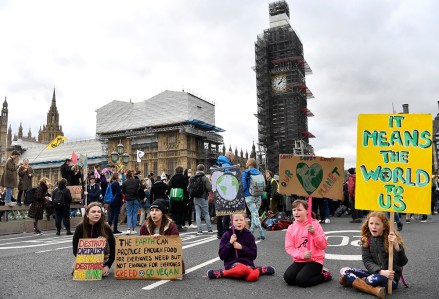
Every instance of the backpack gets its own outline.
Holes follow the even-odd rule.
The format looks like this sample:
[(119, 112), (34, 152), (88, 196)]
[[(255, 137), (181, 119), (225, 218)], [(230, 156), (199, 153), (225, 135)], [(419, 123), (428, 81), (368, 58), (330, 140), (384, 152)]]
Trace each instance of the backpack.
[(250, 176), (249, 185), (249, 191), (250, 195), (255, 196), (261, 196), (264, 194), (266, 181), (265, 182), (265, 178), (262, 174), (252, 175), (248, 171), (249, 178)]
[(115, 195), (113, 195), (112, 187), (111, 189), (112, 184), (109, 184), (107, 187), (106, 192), (104, 198), (104, 204), (110, 204), (114, 201), (115, 197)]
[(203, 175), (196, 175), (190, 180), (189, 184), (188, 189), (190, 197), (195, 198), (193, 197), (201, 198), (205, 192), (205, 184), (202, 179)]
[(37, 188), (38, 187), (34, 187), (26, 191), (25, 196), (24, 204), (27, 205), (29, 205), (33, 203), (34, 199), (35, 192)]
[(54, 198), (52, 200), (52, 204), (53, 204), (55, 208), (60, 208), (64, 206), (64, 190), (56, 189), (54, 193)]
[(347, 211), (347, 207), (345, 205), (341, 205), (335, 210), (334, 214), (336, 217), (340, 217)]
[(171, 188), (170, 192), (170, 196), (169, 196), (171, 201), (176, 201), (180, 202), (183, 201), (184, 197), (184, 192), (182, 188)]

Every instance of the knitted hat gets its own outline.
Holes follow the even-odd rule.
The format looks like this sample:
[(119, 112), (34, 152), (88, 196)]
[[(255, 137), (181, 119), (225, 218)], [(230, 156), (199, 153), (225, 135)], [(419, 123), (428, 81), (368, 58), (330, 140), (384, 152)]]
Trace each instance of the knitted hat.
[(155, 208), (156, 208), (162, 211), (163, 214), (166, 214), (166, 206), (164, 202), (160, 200), (157, 200), (155, 201), (151, 204), (150, 209)]

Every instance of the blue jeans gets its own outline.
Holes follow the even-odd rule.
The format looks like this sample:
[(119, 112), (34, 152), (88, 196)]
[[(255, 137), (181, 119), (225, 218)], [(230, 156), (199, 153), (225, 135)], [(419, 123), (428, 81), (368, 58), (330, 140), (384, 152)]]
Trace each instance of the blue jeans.
[[(357, 278), (366, 278), (365, 281), (368, 284), (374, 287), (387, 287), (388, 283), (388, 279), (386, 276), (378, 274), (372, 274), (366, 270), (355, 268), (354, 268), (345, 267), (340, 270), (340, 274), (344, 277), (351, 283)], [(392, 289), (396, 289), (398, 285), (397, 281), (393, 280), (392, 283)]]
[(126, 202), (127, 218), (127, 224), (128, 228), (130, 228), (134, 229), (137, 225), (137, 219), (138, 211), (140, 208), (140, 203), (138, 199), (134, 199), (136, 200), (128, 201)]
[(259, 209), (261, 205), (261, 197), (259, 196), (246, 196), (245, 199), (247, 206), (250, 211), (251, 215), (251, 224), (250, 231), (252, 232), (257, 228), (261, 237), (264, 237), (264, 235), (259, 217)]
[(5, 197), (5, 202), (11, 202), (12, 195), (13, 191), (13, 188), (11, 187), (7, 187)]
[(207, 199), (194, 197), (194, 199), (193, 199), (196, 215), (196, 221), (198, 232), (200, 233), (202, 232), (201, 213), (203, 213), (208, 231), (211, 233), (212, 229), (209, 212), (208, 209), (208, 204)]

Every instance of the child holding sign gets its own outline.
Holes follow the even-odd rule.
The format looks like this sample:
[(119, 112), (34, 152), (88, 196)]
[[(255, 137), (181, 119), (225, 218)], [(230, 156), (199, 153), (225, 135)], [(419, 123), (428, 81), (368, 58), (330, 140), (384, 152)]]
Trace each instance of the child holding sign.
[(285, 238), (285, 250), (293, 258), (293, 264), (289, 266), (284, 274), (284, 280), (289, 285), (296, 285), (302, 287), (310, 287), (332, 279), (331, 273), (323, 269), (324, 258), (327, 245), (327, 241), (320, 223), (314, 219), (308, 219), (307, 211), (308, 209), (308, 202), (304, 200), (296, 200), (293, 204), (293, 215), (295, 220), (293, 224), (289, 226)]
[(73, 236), (73, 253), (75, 256), (77, 255), (79, 239), (86, 238), (103, 238), (107, 239), (106, 246), (104, 253), (104, 266), (102, 270), (102, 276), (108, 276), (112, 265), (115, 259), (115, 238), (112, 231), (110, 226), (106, 224), (105, 217), (102, 213), (102, 205), (97, 202), (91, 202), (87, 207), (84, 216), (83, 220), (76, 228), (75, 232)]
[(210, 270), (206, 273), (210, 279), (217, 279), (225, 277), (240, 278), (250, 282), (257, 281), (260, 275), (270, 275), (274, 274), (275, 270), (272, 266), (255, 267), (253, 262), (256, 258), (257, 254), (257, 249), (254, 236), (247, 228), (246, 215), (244, 214), (233, 214), (233, 223), (234, 229), (230, 229), (224, 233), (221, 239), (219, 250), (219, 256), (224, 262), (225, 269), (221, 270)]
[[(367, 217), (367, 221), (362, 225), (361, 232), (362, 259), (367, 270), (358, 269), (346, 267), (340, 270), (341, 276), (339, 280), (340, 284), (344, 286), (352, 286), (360, 291), (374, 295), (380, 298), (385, 298), (386, 287), (389, 279), (392, 279), (392, 289), (396, 289), (400, 278), (403, 266), (407, 264), (408, 260), (405, 254), (403, 241), (397, 232), (390, 232), (390, 227), (389, 222), (384, 213), (380, 212), (371, 212)], [(389, 244), (393, 245), (393, 270), (388, 270), (388, 266), (389, 256), (388, 252)]]

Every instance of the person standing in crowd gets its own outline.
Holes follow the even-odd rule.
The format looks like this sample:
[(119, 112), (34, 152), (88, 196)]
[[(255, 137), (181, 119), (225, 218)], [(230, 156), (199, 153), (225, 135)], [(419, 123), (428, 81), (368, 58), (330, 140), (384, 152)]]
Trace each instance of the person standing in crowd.
[(84, 199), (83, 205), (85, 206), (92, 202), (100, 202), (102, 201), (101, 188), (96, 182), (94, 175), (90, 175), (89, 178), (89, 184), (87, 184), (87, 189), (85, 193), (87, 197), (87, 202), (85, 202), (85, 196)]
[(102, 212), (102, 205), (97, 202), (92, 202), (87, 206), (83, 220), (76, 228), (72, 240), (73, 255), (76, 257), (78, 249), (79, 240), (83, 238), (105, 238), (107, 241), (104, 250), (104, 263), (102, 271), (102, 276), (108, 276), (112, 265), (115, 259), (115, 247), (116, 241), (110, 226), (105, 221), (105, 216)]
[(201, 216), (203, 215), (207, 226), (208, 233), (213, 233), (210, 219), (208, 203), (207, 199), (208, 193), (212, 191), (211, 184), (209, 180), (204, 173), (204, 169), (205, 169), (203, 164), (198, 164), (197, 169), (195, 176), (191, 176), (188, 187), (189, 196), (192, 197), (195, 209), (196, 214), (197, 234), (200, 235), (203, 233), (201, 220)]
[(145, 195), (144, 199), (140, 201), (141, 212), (139, 224), (140, 224), (141, 227), (144, 223), (146, 219), (147, 216), (148, 218), (150, 211), (150, 203), (151, 205), (150, 197), (150, 193), (151, 183), (149, 179), (145, 179), (144, 182), (143, 187), (144, 185), (143, 193), (144, 191)]
[(113, 203), (109, 204), (109, 216), (108, 223), (111, 227), (113, 223), (113, 233), (116, 234), (120, 234), (121, 232), (117, 230), (118, 223), (118, 219), (120, 212), (120, 211), (122, 204), (122, 193), (119, 181), (119, 175), (116, 171), (112, 176), (110, 181), (112, 193), (114, 197)]
[(243, 279), (249, 282), (254, 282), (258, 280), (260, 275), (273, 275), (275, 271), (274, 267), (269, 266), (255, 267), (254, 262), (257, 256), (257, 248), (254, 236), (247, 228), (246, 216), (244, 212), (239, 214), (234, 214), (233, 221), (234, 231), (231, 229), (227, 230), (223, 235), (219, 247), (219, 258), (224, 261), (224, 269), (218, 270), (208, 270), (207, 275), (210, 279), (229, 278), (234, 278)]
[(29, 209), (28, 217), (34, 219), (33, 225), (34, 223), (34, 234), (38, 235), (42, 233), (38, 228), (38, 221), (43, 219), (43, 213), (45, 202), (50, 196), (48, 192), (48, 187), (49, 183), (47, 178), (45, 177), (40, 179), (38, 187), (35, 191), (34, 198), (33, 202)]
[[(191, 228), (196, 228), (196, 225), (192, 224), (192, 220), (193, 220), (192, 214), (193, 214), (195, 219), (195, 213), (193, 196), (192, 198), (190, 194), (189, 195), (187, 208), (187, 212), (185, 222), (187, 219), (188, 223), (188, 227)], [(190, 180), (192, 173), (191, 169), (185, 169), (183, 175), (189, 179)]]
[(71, 185), (71, 177), (73, 173), (72, 168), (72, 162), (70, 158), (67, 158), (60, 168), (61, 176), (61, 177), (66, 179), (67, 183), (67, 185)]
[[(57, 230), (56, 235), (60, 236), (61, 228), (61, 223), (62, 221), (66, 230), (66, 235), (71, 235), (70, 226), (70, 205), (72, 201), (72, 196), (70, 190), (66, 187), (67, 181), (63, 177), (58, 183), (58, 187), (52, 191), (52, 200), (54, 204), (55, 220), (55, 225)], [(57, 205), (57, 201), (61, 202)]]
[(8, 159), (6, 163), (5, 168), (2, 179), (3, 185), (6, 189), (5, 203), (9, 205), (11, 204), (13, 191), (17, 186), (17, 160), (20, 155), (20, 153), (16, 150), (11, 151), (11, 155)]
[(349, 168), (348, 171), (348, 188), (349, 200), (351, 207), (352, 215), (351, 213), (352, 219), (349, 223), (361, 223), (362, 221), (361, 211), (357, 210), (355, 207), (355, 193), (356, 177), (355, 168)]
[[(173, 219), (178, 227), (179, 231), (186, 231), (187, 229), (183, 227), (185, 224), (185, 219), (187, 211), (187, 207), (189, 195), (187, 190), (189, 182), (188, 178), (183, 174), (183, 168), (179, 165), (175, 170), (176, 173), (173, 175), (169, 182), (170, 193), (170, 207), (169, 209)], [(173, 198), (173, 189), (177, 196)]]
[(308, 219), (307, 211), (308, 209), (308, 202), (304, 200), (296, 200), (293, 204), (293, 215), (295, 220), (293, 224), (288, 227), (285, 238), (285, 250), (293, 258), (293, 264), (288, 267), (284, 274), (284, 280), (289, 285), (296, 285), (302, 287), (311, 287), (326, 281), (329, 281), (332, 277), (331, 273), (325, 270), (323, 267), (325, 255), (325, 250), (327, 247), (327, 241), (323, 230), (319, 222), (314, 219)]
[(269, 181), (269, 186), (267, 196), (269, 201), (270, 209), (274, 214), (278, 212), (279, 210), (279, 203), (281, 199), (281, 195), (277, 192), (279, 188), (278, 183), (275, 179), (272, 171), (268, 170), (266, 172), (266, 178), (268, 183)]
[[(230, 226), (230, 216), (226, 215), (228, 216), (217, 216), (217, 238), (220, 239), (224, 233)], [(218, 156), (217, 163), (220, 167), (228, 167), (232, 166), (233, 160), (234, 162), (235, 157), (234, 153), (232, 151), (228, 151), (225, 155), (225, 156), (222, 155)]]
[(140, 208), (140, 204), (138, 196), (138, 191), (141, 185), (138, 179), (134, 178), (133, 173), (130, 169), (126, 173), (126, 179), (122, 185), (122, 192), (125, 196), (127, 217), (127, 226), (128, 224), (127, 234), (134, 234), (136, 233), (135, 229), (137, 225), (137, 218), (138, 212)]
[(249, 210), (251, 214), (251, 224), (250, 231), (253, 235), (254, 230), (257, 229), (259, 233), (258, 240), (265, 240), (265, 236), (262, 227), (259, 217), (259, 209), (261, 205), (261, 196), (259, 195), (255, 196), (250, 193), (250, 188), (251, 176), (260, 175), (263, 180), (265, 178), (260, 171), (256, 167), (256, 160), (253, 158), (249, 158), (246, 163), (246, 170), (242, 172), (242, 178), (241, 180), (243, 192), (245, 197), (245, 201)]
[(161, 200), (166, 204), (164, 205), (169, 206), (168, 200), (168, 196), (167, 194), (169, 190), (169, 186), (166, 184), (161, 180), (161, 176), (157, 176), (155, 181), (152, 185), (150, 195), (152, 203), (153, 202), (157, 200)]
[(82, 186), (84, 185), (83, 178), (83, 174), (79, 165), (75, 165), (72, 169), (70, 185), (74, 186), (78, 186), (78, 185)]
[(31, 166), (29, 164), (29, 160), (24, 158), (23, 163), (19, 168), (18, 171), (19, 181), (18, 188), (19, 192), (18, 194), (17, 203), (20, 207), (22, 205), (22, 201), (25, 196), (27, 190), (31, 189), (32, 187), (33, 170)]
[[(384, 213), (380, 212), (372, 212), (367, 215), (367, 220), (362, 224), (360, 244), (362, 248), (362, 260), (367, 270), (345, 267), (340, 270), (341, 277), (338, 282), (343, 286), (349, 287), (351, 286), (363, 292), (374, 295), (380, 298), (385, 298), (386, 289), (390, 278), (392, 281), (392, 290), (398, 287), (399, 280), (402, 275), (402, 267), (408, 263), (408, 259), (405, 253), (404, 243), (398, 232), (390, 232), (390, 224)], [(389, 245), (393, 245), (393, 270), (388, 270), (389, 266), (389, 255), (388, 251)]]

